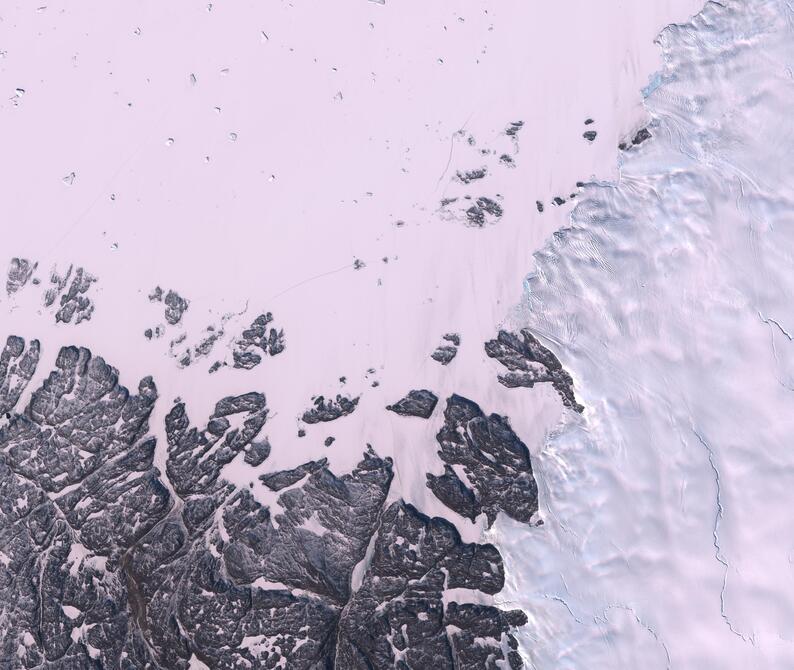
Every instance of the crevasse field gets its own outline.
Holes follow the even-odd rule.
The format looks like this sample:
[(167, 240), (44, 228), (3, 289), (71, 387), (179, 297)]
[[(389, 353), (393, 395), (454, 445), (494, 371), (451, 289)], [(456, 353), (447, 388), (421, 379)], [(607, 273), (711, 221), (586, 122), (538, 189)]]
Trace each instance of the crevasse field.
[(573, 376), (587, 410), (582, 418), (567, 416), (537, 458), (546, 533), (526, 532), (515, 524), (500, 522), (496, 534), (505, 550), (510, 594), (503, 597), (530, 612), (531, 625), (522, 633), (523, 647), (537, 668), (794, 668), (794, 540), (790, 512), (794, 504), (794, 462), (792, 452), (794, 373), (794, 266), (794, 126), (794, 6), (782, 0), (710, 3), (690, 23), (668, 27), (659, 38), (665, 66), (645, 92), (653, 139), (622, 153), (618, 182), (590, 183), (567, 228), (557, 233), (536, 257), (536, 267), (526, 281), (525, 300), (512, 317), (549, 341)]

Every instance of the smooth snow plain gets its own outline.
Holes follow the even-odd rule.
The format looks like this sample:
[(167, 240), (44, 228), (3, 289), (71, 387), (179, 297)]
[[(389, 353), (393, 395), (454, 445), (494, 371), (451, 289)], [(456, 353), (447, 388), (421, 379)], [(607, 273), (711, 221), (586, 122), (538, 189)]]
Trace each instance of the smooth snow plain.
[(653, 139), (623, 154), (617, 183), (591, 183), (570, 222), (537, 256), (536, 270), (527, 278), (525, 302), (511, 317), (553, 342), (563, 364), (573, 374), (586, 412), (580, 420), (568, 416), (537, 457), (546, 533), (533, 533), (502, 520), (494, 532), (505, 552), (512, 592), (499, 595), (530, 612), (533, 624), (521, 633), (536, 668), (794, 668), (794, 533), (789, 515), (794, 503), (794, 458), (792, 454), (794, 371), (794, 274), (794, 125), (794, 7), (779, 0), (709, 3), (691, 23), (668, 27), (659, 38), (666, 62), (645, 102)]

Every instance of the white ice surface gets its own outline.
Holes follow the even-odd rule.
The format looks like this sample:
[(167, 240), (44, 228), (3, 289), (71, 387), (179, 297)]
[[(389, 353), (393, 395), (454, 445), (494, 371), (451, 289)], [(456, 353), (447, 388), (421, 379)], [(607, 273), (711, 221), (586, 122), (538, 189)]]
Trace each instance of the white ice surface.
[(710, 4), (691, 24), (668, 28), (661, 37), (666, 63), (658, 87), (647, 100), (653, 139), (625, 154), (618, 183), (591, 185), (569, 228), (537, 255), (536, 271), (528, 278), (525, 304), (513, 316), (555, 345), (564, 366), (573, 374), (587, 413), (559, 429), (536, 459), (546, 533), (537, 533), (501, 519), (493, 532), (506, 557), (510, 586), (499, 597), (529, 611), (532, 623), (522, 631), (523, 647), (537, 668), (794, 668), (794, 601), (792, 508), (794, 504), (794, 460), (792, 456), (794, 357), (792, 295), (794, 291), (794, 137), (790, 118), (794, 102), (794, 7), (779, 0), (754, 0)]

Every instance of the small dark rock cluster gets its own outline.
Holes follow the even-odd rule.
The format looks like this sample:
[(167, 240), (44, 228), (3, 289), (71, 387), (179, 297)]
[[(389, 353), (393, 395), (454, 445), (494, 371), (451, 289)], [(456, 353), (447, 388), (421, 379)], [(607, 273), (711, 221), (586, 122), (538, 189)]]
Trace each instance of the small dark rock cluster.
[[(43, 301), (45, 307), (54, 309), (56, 323), (79, 323), (90, 320), (94, 310), (94, 303), (86, 294), (97, 279), (83, 268), (71, 265), (63, 275), (54, 267), (50, 273), (49, 286), (44, 292)], [(23, 258), (16, 257), (11, 259), (7, 273), (6, 291), (9, 296), (16, 294), (28, 284), (39, 285), (41, 280), (34, 275), (39, 263)]]
[(273, 321), (273, 315), (269, 312), (258, 315), (248, 328), (243, 331), (240, 337), (235, 343), (232, 355), (234, 367), (248, 370), (254, 368), (262, 362), (262, 357), (266, 355), (276, 356), (285, 350), (285, 338), (283, 329), (278, 329), (270, 325)]
[(490, 198), (482, 196), (477, 198), (474, 204), (469, 207), (466, 211), (466, 217), (469, 225), (477, 227), (483, 227), (486, 223), (498, 221), (503, 215), (504, 212), (502, 206), (494, 200)]
[(176, 325), (180, 323), (185, 312), (189, 306), (189, 301), (182, 297), (175, 290), (168, 290), (166, 294), (161, 287), (157, 286), (148, 296), (151, 302), (161, 302), (165, 305), (164, 313), (164, 317), (167, 323), (171, 325)]
[[(469, 151), (475, 153), (479, 166), (456, 171), (452, 182), (471, 189), (463, 189), (463, 194), (441, 198), (438, 212), (443, 219), (458, 221), (469, 227), (480, 228), (497, 223), (504, 215), (504, 208), (501, 202), (503, 198), (498, 192), (482, 196), (491, 173), (500, 168), (516, 168), (515, 157), (519, 151), (517, 135), (524, 125), (523, 121), (515, 121), (508, 124), (500, 137), (503, 146), (496, 148), (476, 148), (476, 139), (469, 134), (466, 139)], [(459, 130), (452, 138), (465, 137), (465, 131)]]
[(473, 181), (483, 179), (487, 174), (487, 167), (481, 167), (481, 168), (464, 171), (457, 171), (456, 177), (462, 184), (469, 184)]
[[(561, 206), (570, 200), (574, 200), (577, 196), (577, 192), (570, 192), (567, 196), (559, 195), (552, 197), (551, 204), (557, 206)], [(596, 139), (598, 133), (595, 130), (589, 129), (584, 131), (582, 135), (584, 139), (591, 143)], [(536, 206), (539, 213), (543, 212), (545, 208), (543, 201), (537, 200), (536, 202)], [(589, 126), (596, 122), (591, 117), (584, 120), (584, 126)], [(581, 181), (576, 181), (576, 187), (577, 189), (585, 187), (585, 183)]]
[(496, 339), (488, 341), (484, 346), (488, 356), (496, 359), (511, 372), (498, 377), (500, 383), (510, 388), (521, 387), (531, 388), (537, 383), (550, 382), (560, 396), (565, 407), (569, 408), (581, 413), (585, 409), (576, 400), (573, 389), (573, 380), (554, 354), (540, 343), (527, 329), (522, 329), (519, 335), (500, 330)]
[[(592, 142), (596, 139), (597, 135), (597, 131), (593, 130), (587, 130), (583, 133), (582, 137), (588, 141), (588, 142)], [(588, 126), (594, 123), (594, 120), (591, 118), (587, 118), (584, 122), (585, 125)]]
[(448, 365), (453, 360), (457, 354), (458, 347), (460, 346), (460, 336), (456, 333), (447, 333), (441, 338), (449, 344), (442, 344), (437, 347), (431, 355), (432, 359), (444, 365)]
[(340, 395), (337, 395), (335, 400), (331, 399), (327, 399), (323, 396), (318, 396), (313, 399), (314, 406), (303, 413), (302, 417), (302, 421), (308, 424), (316, 424), (322, 422), (328, 422), (350, 414), (355, 410), (360, 398), (359, 397), (351, 398)]
[(641, 144), (652, 137), (652, 135), (647, 127), (643, 127), (635, 134), (630, 143), (622, 142), (617, 146), (622, 152), (633, 147)]
[(22, 258), (15, 257), (11, 259), (7, 273), (6, 290), (9, 296), (17, 292), (25, 286), (31, 278), (38, 264), (32, 261)]
[(434, 410), (438, 401), (438, 397), (430, 391), (424, 390), (412, 390), (405, 396), (397, 402), (392, 405), (388, 405), (386, 409), (402, 416), (413, 416), (426, 419), (430, 417)]
[[(94, 302), (85, 295), (97, 279), (79, 266), (72, 277), (73, 266), (70, 266), (66, 274), (61, 276), (54, 269), (51, 274), (50, 283), (54, 286), (46, 291), (44, 303), (46, 307), (50, 307), (58, 300), (58, 308), (55, 315), (56, 322), (71, 323), (73, 319), (75, 324), (90, 320), (94, 310)], [(68, 289), (63, 292), (68, 283)]]
[(524, 125), (524, 121), (516, 121), (514, 122), (510, 122), (504, 131), (507, 136), (511, 137), (515, 137)]

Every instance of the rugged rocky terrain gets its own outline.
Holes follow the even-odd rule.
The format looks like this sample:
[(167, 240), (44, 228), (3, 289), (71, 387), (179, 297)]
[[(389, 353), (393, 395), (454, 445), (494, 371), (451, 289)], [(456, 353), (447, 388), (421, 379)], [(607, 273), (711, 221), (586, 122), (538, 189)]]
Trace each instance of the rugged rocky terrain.
[[(192, 423), (185, 404), (177, 400), (165, 418), (165, 472), (155, 466), (156, 442), (149, 429), (159, 394), (153, 378), (142, 378), (135, 393), (119, 385), (117, 370), (84, 348), (63, 347), (53, 370), (29, 396), (24, 395), (40, 359), (39, 342), (9, 337), (0, 360), (0, 548), (0, 668), (187, 668), (199, 661), (212, 668), (404, 668), (473, 669), (523, 666), (512, 630), (526, 622), (524, 613), (458, 600), (456, 588), (492, 595), (503, 589), (505, 568), (495, 546), (463, 542), (452, 522), (428, 516), (401, 500), (387, 502), (395, 465), (367, 444), (355, 469), (338, 476), (323, 458), (289, 471), (265, 472), (260, 480), (279, 496), (274, 504), (264, 506), (251, 490), (233, 485), (223, 479), (223, 467), (237, 457), (266, 471), (271, 445), (259, 436), (270, 411), (260, 392), (221, 398), (205, 422)], [(466, 517), (484, 511), (491, 522), (499, 510), (526, 521), (537, 506), (528, 453), (501, 416), (486, 417), (473, 402), (454, 396), (447, 401), (445, 426), (438, 438), (446, 464), (463, 464), (474, 490), (436, 477), (433, 492)], [(340, 403), (314, 407), (320, 421)], [(461, 500), (470, 496), (470, 515)]]
[(576, 400), (573, 389), (573, 380), (554, 354), (540, 343), (537, 338), (526, 329), (522, 329), (520, 336), (503, 330), (499, 332), (497, 338), (489, 341), (484, 345), (488, 356), (497, 360), (509, 370), (507, 374), (499, 375), (498, 379), (500, 383), (509, 388), (524, 387), (531, 388), (538, 383), (550, 383), (558, 393), (564, 405), (569, 408), (581, 413), (584, 408)]

